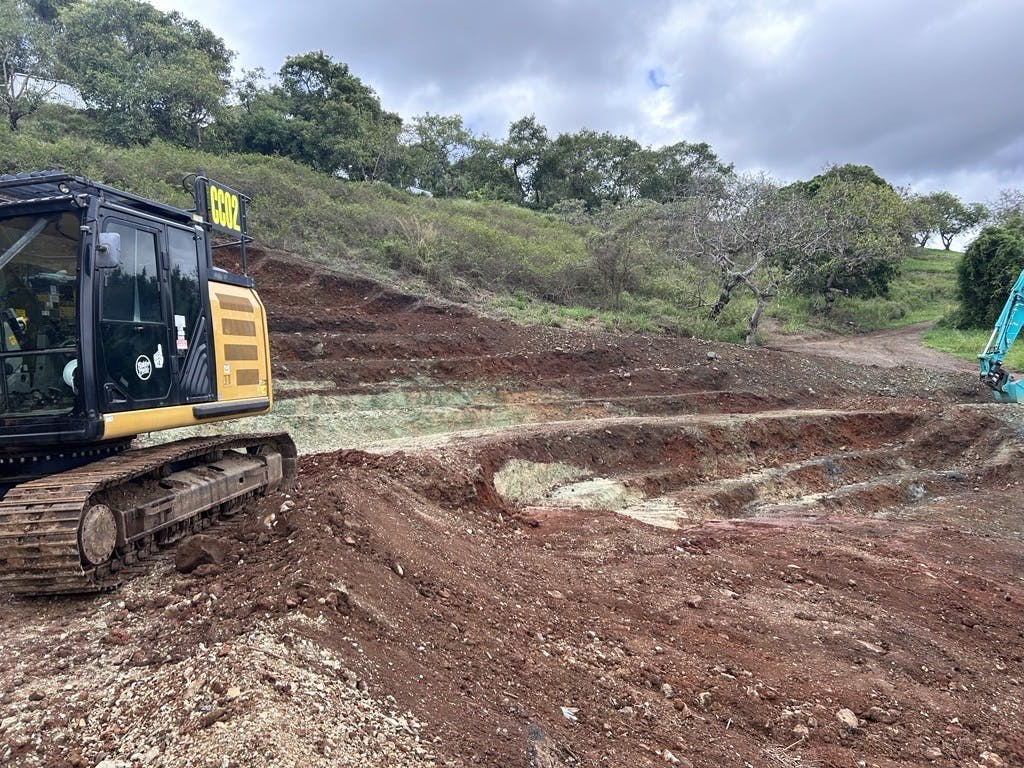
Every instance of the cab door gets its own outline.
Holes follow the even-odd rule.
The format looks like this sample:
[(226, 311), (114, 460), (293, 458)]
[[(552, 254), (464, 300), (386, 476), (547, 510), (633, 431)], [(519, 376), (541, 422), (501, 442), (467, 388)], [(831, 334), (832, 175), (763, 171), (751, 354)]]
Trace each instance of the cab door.
[(98, 270), (100, 316), (98, 329), (97, 360), (102, 387), (100, 392), (101, 408), (104, 412), (117, 412), (172, 404), (171, 337), (168, 314), (169, 298), (161, 270), (160, 247), (163, 236), (163, 226), (122, 218), (107, 217), (103, 221), (102, 230), (120, 235), (121, 257), (118, 266)]

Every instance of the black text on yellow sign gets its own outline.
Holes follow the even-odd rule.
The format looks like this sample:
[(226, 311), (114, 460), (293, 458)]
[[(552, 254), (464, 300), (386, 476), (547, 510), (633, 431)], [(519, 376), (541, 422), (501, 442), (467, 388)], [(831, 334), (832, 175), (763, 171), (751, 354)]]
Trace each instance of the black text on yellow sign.
[(209, 211), (210, 220), (214, 225), (238, 232), (242, 231), (241, 218), (241, 208), (239, 195), (221, 188), (213, 184), (208, 185)]

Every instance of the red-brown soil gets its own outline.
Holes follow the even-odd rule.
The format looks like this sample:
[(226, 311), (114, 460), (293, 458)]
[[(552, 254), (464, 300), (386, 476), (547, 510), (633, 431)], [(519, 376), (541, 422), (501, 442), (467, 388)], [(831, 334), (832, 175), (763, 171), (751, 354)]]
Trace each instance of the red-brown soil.
[[(1024, 766), (1024, 523), (1017, 478), (1022, 448), (1016, 407), (991, 405), (970, 374), (923, 369), (866, 367), (831, 358), (689, 340), (596, 334), (512, 325), (267, 256), (252, 268), (269, 313), (279, 379), (332, 383), (337, 392), (387, 391), (410, 380), (501, 385), (511, 403), (546, 391), (583, 403), (573, 418), (463, 434), (420, 437), (386, 448), (305, 455), (294, 491), (254, 502), (229, 524), (209, 531), (230, 552), (226, 564), (179, 576), (165, 557), (114, 595), (74, 599), (0, 600), (0, 764), (57, 766), (441, 765), (460, 766)], [(614, 482), (667, 510), (656, 527), (615, 511), (542, 493), (527, 501), (503, 497), (496, 479), (513, 459), (526, 466), (571, 465), (585, 478)]]

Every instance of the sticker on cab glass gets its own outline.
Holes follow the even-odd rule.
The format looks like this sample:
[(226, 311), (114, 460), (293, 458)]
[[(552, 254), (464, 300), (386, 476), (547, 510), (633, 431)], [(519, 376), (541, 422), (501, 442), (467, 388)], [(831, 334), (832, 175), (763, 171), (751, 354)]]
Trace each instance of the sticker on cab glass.
[(138, 378), (143, 381), (148, 380), (152, 374), (152, 364), (148, 356), (144, 355), (140, 355), (135, 362), (135, 370)]

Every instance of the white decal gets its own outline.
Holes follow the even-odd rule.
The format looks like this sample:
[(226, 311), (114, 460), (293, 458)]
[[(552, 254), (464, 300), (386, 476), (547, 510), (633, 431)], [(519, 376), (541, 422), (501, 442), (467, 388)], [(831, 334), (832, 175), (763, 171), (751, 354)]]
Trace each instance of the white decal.
[(151, 377), (152, 371), (152, 365), (149, 357), (140, 354), (135, 363), (135, 368), (138, 378), (143, 381), (147, 380)]
[(180, 353), (186, 352), (188, 348), (188, 342), (186, 338), (186, 318), (182, 315), (175, 314), (174, 317), (174, 322), (176, 329), (176, 339), (175, 343), (177, 351)]
[(153, 359), (154, 366), (158, 369), (162, 369), (164, 365), (164, 354), (162, 350), (162, 344), (158, 344), (157, 350), (154, 354)]

